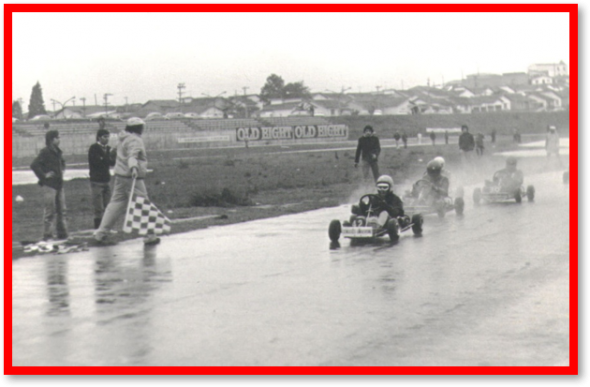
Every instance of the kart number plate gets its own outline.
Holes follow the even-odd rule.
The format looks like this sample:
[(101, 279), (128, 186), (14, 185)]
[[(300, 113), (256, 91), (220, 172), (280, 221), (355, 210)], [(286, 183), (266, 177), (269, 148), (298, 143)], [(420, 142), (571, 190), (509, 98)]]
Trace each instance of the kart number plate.
[(373, 229), (370, 227), (346, 227), (342, 229), (342, 234), (344, 237), (363, 238), (368, 238), (373, 236)]

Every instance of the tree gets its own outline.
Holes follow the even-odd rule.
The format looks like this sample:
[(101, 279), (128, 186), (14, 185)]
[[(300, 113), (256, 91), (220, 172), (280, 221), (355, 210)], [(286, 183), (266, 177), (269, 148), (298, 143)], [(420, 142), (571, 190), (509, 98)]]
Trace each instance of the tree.
[(311, 98), (311, 94), (308, 87), (304, 86), (303, 81), (300, 82), (290, 83), (283, 88), (283, 92), (284, 98), (298, 98), (309, 99)]
[(274, 98), (286, 99), (289, 98), (297, 98), (308, 99), (312, 97), (308, 87), (304, 85), (303, 81), (285, 84), (283, 78), (275, 74), (271, 74), (267, 79), (265, 84), (261, 90), (260, 96), (263, 101), (268, 102)]
[(283, 90), (285, 85), (284, 80), (279, 76), (275, 74), (271, 74), (267, 79), (265, 84), (261, 90), (260, 96), (263, 101), (268, 102), (274, 98), (284, 98)]
[(47, 114), (44, 104), (41, 86), (38, 81), (33, 87), (28, 108), (28, 120), (38, 115)]
[(20, 102), (18, 101), (13, 101), (12, 108), (12, 117), (22, 120), (23, 118), (22, 108)]

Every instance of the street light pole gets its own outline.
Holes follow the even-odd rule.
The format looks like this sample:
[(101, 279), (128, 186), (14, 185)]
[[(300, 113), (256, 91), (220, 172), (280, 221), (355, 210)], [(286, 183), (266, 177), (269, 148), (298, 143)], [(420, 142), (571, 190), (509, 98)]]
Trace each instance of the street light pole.
[(105, 93), (103, 97), (104, 99), (105, 111), (105, 115), (108, 115), (108, 97), (113, 95), (109, 93)]

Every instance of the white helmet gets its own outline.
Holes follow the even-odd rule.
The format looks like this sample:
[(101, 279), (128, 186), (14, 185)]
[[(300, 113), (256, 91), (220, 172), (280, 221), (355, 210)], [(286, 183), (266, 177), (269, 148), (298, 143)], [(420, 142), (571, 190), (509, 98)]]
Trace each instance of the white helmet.
[(394, 182), (391, 176), (387, 175), (383, 175), (378, 178), (376, 184), (379, 191), (381, 186), (385, 191), (385, 187), (387, 184), (387, 191), (392, 193), (393, 189)]
[(442, 156), (438, 156), (434, 158), (433, 161), (438, 161), (440, 163), (441, 167), (441, 169), (444, 167), (445, 163), (445, 161), (443, 157)]

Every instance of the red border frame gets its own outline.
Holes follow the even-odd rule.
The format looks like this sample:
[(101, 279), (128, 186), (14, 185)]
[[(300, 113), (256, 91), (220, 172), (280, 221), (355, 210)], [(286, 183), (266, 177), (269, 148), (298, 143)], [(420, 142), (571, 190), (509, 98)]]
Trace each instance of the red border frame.
[(12, 127), (12, 13), (19, 12), (562, 12), (570, 14), (570, 240), (570, 365), (561, 367), (12, 367), (12, 259), (12, 232), (8, 233), (12, 224), (12, 178), (11, 174), (12, 156), (12, 133), (5, 129), (4, 135), (5, 209), (4, 225), (5, 229), (4, 243), (4, 306), (4, 375), (228, 375), (578, 375), (578, 172), (578, 4), (572, 4), (4, 4), (4, 11), (4, 113), (4, 128)]

